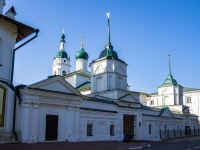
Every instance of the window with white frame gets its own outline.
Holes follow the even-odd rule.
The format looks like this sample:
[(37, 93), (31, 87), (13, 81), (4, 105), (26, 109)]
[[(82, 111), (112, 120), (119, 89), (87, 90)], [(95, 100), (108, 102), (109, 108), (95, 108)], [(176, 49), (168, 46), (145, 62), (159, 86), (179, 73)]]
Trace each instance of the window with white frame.
[(154, 105), (154, 100), (151, 100), (150, 103), (150, 105)]
[(191, 97), (186, 97), (186, 101), (187, 103), (191, 103)]
[(93, 124), (87, 124), (87, 136), (93, 136)]

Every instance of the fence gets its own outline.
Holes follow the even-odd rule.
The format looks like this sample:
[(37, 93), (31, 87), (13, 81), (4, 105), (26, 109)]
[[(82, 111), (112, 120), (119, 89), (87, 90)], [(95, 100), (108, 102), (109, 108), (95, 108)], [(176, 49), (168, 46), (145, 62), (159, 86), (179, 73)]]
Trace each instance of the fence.
[(189, 136), (198, 135), (200, 134), (200, 130), (198, 129), (192, 129), (184, 130), (181, 129), (177, 130), (160, 130), (160, 139), (166, 139), (180, 137)]

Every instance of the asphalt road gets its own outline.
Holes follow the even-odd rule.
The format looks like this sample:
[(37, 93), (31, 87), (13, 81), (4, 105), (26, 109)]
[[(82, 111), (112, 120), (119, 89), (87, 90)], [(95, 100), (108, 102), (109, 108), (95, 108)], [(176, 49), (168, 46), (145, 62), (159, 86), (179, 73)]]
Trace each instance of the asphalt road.
[(91, 142), (48, 142), (33, 144), (0, 144), (0, 150), (134, 150), (138, 149), (143, 150), (200, 150), (200, 136), (194, 136), (192, 137), (185, 137), (181, 138), (171, 139), (164, 141), (155, 141), (157, 142), (149, 141), (137, 141), (125, 142), (111, 141)]
[(178, 139), (170, 141), (154, 142), (148, 141), (148, 144), (152, 145), (150, 146), (151, 147), (146, 149), (148, 150), (200, 150), (200, 137), (192, 137), (194, 138), (182, 139)]

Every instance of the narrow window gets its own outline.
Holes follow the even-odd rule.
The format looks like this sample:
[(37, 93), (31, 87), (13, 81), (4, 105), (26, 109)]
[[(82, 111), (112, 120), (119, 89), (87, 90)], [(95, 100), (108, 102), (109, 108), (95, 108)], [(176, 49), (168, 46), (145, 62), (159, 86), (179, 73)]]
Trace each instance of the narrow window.
[(110, 136), (114, 136), (114, 125), (110, 125)]
[(87, 136), (93, 136), (93, 131), (92, 133), (93, 128), (93, 124), (87, 124)]
[(150, 135), (152, 131), (150, 130), (152, 130), (152, 126), (153, 125), (149, 124), (149, 133)]
[(0, 86), (0, 127), (4, 127), (4, 117), (5, 105), (6, 93), (6, 89)]
[(166, 134), (167, 131), (167, 125), (165, 125), (164, 130)]
[(61, 75), (65, 76), (66, 75), (66, 71), (63, 71), (63, 74)]
[(154, 101), (152, 99), (150, 102), (150, 105), (154, 105)]
[(186, 100), (187, 103), (191, 103), (191, 97), (187, 97)]

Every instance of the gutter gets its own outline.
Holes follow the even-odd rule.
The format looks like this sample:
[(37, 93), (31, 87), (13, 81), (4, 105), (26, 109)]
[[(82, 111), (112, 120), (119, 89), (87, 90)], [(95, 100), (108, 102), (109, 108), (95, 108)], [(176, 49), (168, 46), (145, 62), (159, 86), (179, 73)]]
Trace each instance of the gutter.
[[(36, 32), (35, 36), (25, 42), (19, 46), (14, 49), (13, 51), (12, 62), (11, 77), (11, 85), (13, 85), (14, 68), (15, 54), (15, 53), (18, 49), (22, 47), (37, 37), (39, 32), (39, 29), (35, 29), (35, 34)], [(17, 96), (18, 94), (18, 97), (20, 100), (21, 103), (21, 100), (19, 96), (20, 93), (19, 92), (18, 87), (15, 87), (15, 92), (14, 90), (15, 94), (14, 101), (13, 116), (13, 131), (12, 131), (15, 137), (15, 141), (18, 141), (18, 136), (15, 130), (16, 126), (15, 128), (16, 118), (16, 110)]]

